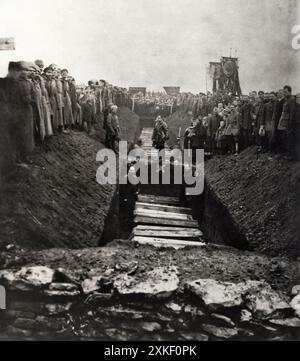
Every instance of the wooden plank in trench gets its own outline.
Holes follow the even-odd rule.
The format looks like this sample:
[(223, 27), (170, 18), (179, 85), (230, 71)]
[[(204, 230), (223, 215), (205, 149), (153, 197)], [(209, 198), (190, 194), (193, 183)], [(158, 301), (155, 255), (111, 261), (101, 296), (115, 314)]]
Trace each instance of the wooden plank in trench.
[(167, 212), (174, 213), (188, 214), (190, 215), (192, 214), (192, 210), (189, 208), (181, 207), (171, 206), (160, 204), (147, 203), (137, 202), (136, 205), (137, 208), (143, 208), (149, 210), (154, 210)]
[(177, 232), (166, 230), (165, 230), (163, 226), (156, 230), (143, 230), (139, 229), (136, 227), (133, 231), (132, 233), (134, 236), (149, 237), (163, 238), (176, 239), (195, 240), (196, 241), (200, 239), (203, 235), (201, 231), (200, 230), (184, 229), (175, 231)]
[(134, 220), (135, 224), (154, 225), (168, 226), (172, 226), (184, 228), (196, 228), (199, 226), (197, 221), (193, 221), (176, 219), (169, 219), (157, 218), (142, 216), (136, 216)]
[(132, 241), (141, 244), (148, 244), (157, 247), (172, 247), (176, 249), (178, 249), (188, 247), (204, 247), (207, 245), (203, 242), (195, 242), (183, 240), (169, 239), (164, 239), (145, 237), (140, 237), (136, 236), (132, 238)]
[(141, 202), (145, 203), (162, 204), (169, 205), (180, 206), (180, 202), (178, 198), (174, 197), (167, 197), (151, 195), (139, 195), (138, 197), (138, 201)]
[(161, 211), (157, 211), (149, 210), (141, 208), (137, 208), (134, 212), (134, 215), (145, 217), (143, 216), (154, 218), (172, 219), (177, 220), (185, 220), (192, 221), (193, 219), (194, 218), (190, 215), (177, 213), (173, 213)]

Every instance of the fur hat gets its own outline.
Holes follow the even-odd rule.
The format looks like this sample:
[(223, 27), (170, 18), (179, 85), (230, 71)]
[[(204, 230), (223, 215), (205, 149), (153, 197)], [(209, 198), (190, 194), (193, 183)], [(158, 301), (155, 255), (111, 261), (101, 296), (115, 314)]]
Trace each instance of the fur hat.
[(40, 68), (44, 68), (44, 61), (42, 60), (37, 59), (39, 60), (35, 60), (35, 65), (36, 65)]
[(17, 62), (9, 62), (8, 71), (22, 71), (22, 69), (19, 63)]

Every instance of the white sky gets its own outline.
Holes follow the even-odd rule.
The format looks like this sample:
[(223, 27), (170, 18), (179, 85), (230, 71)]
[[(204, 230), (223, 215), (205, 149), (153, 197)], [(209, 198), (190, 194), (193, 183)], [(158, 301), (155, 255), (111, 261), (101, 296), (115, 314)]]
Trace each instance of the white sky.
[[(156, 90), (167, 85), (181, 85), (183, 89), (196, 92), (205, 91), (205, 66), (210, 61), (218, 61), (221, 55), (229, 55), (229, 48), (237, 49), (240, 60), (240, 73), (242, 89), (246, 93), (254, 89), (278, 89), (287, 83), (293, 85), (296, 91), (300, 91), (300, 51), (293, 50), (291, 45), (292, 39), (291, 28), (297, 23), (297, 6), (300, 0), (25, 0), (0, 0), (0, 37), (10, 36), (15, 37), (17, 50), (13, 52), (0, 52), (0, 76), (6, 76), (8, 60), (34, 60), (41, 57), (47, 64), (55, 63), (62, 67), (67, 67), (79, 82), (103, 78), (117, 85), (124, 86), (146, 86)], [(300, 11), (298, 21), (300, 25)]]

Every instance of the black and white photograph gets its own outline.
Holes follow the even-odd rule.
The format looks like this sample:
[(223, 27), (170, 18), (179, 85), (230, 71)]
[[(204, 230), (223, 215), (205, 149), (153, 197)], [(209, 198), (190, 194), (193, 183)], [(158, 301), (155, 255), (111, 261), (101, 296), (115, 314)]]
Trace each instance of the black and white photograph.
[(0, 341), (100, 341), (99, 355), (107, 359), (189, 358), (200, 359), (202, 345), (214, 342), (300, 342), (300, 0), (0, 0)]

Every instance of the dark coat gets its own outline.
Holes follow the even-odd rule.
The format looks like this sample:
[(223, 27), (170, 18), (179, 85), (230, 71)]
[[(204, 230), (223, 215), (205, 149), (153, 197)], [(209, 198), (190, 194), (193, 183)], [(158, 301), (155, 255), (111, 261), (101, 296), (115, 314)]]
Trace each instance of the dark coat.
[(266, 105), (262, 102), (258, 105), (257, 109), (256, 118), (256, 126), (258, 127), (265, 126), (266, 124)]
[(253, 119), (252, 114), (253, 116), (253, 105), (250, 103), (245, 103), (241, 108), (241, 128), (244, 130), (251, 130), (252, 126)]
[(274, 125), (275, 119), (276, 105), (276, 101), (271, 101), (266, 104), (266, 122), (265, 127), (266, 125), (266, 131), (274, 131), (275, 127)]
[(294, 130), (295, 126), (296, 114), (296, 102), (294, 97), (290, 97), (285, 99), (283, 106), (282, 114), (281, 115), (278, 126), (278, 130)]
[(32, 82), (28, 79), (22, 79), (24, 78), (18, 80), (19, 86), (19, 92), (21, 104), (20, 112), (18, 114), (18, 130), (17, 128), (18, 136), (18, 141), (19, 145), (20, 155), (23, 156), (27, 155), (33, 151), (35, 145), (34, 138), (34, 126), (33, 109), (32, 105), (34, 104), (34, 91)]

